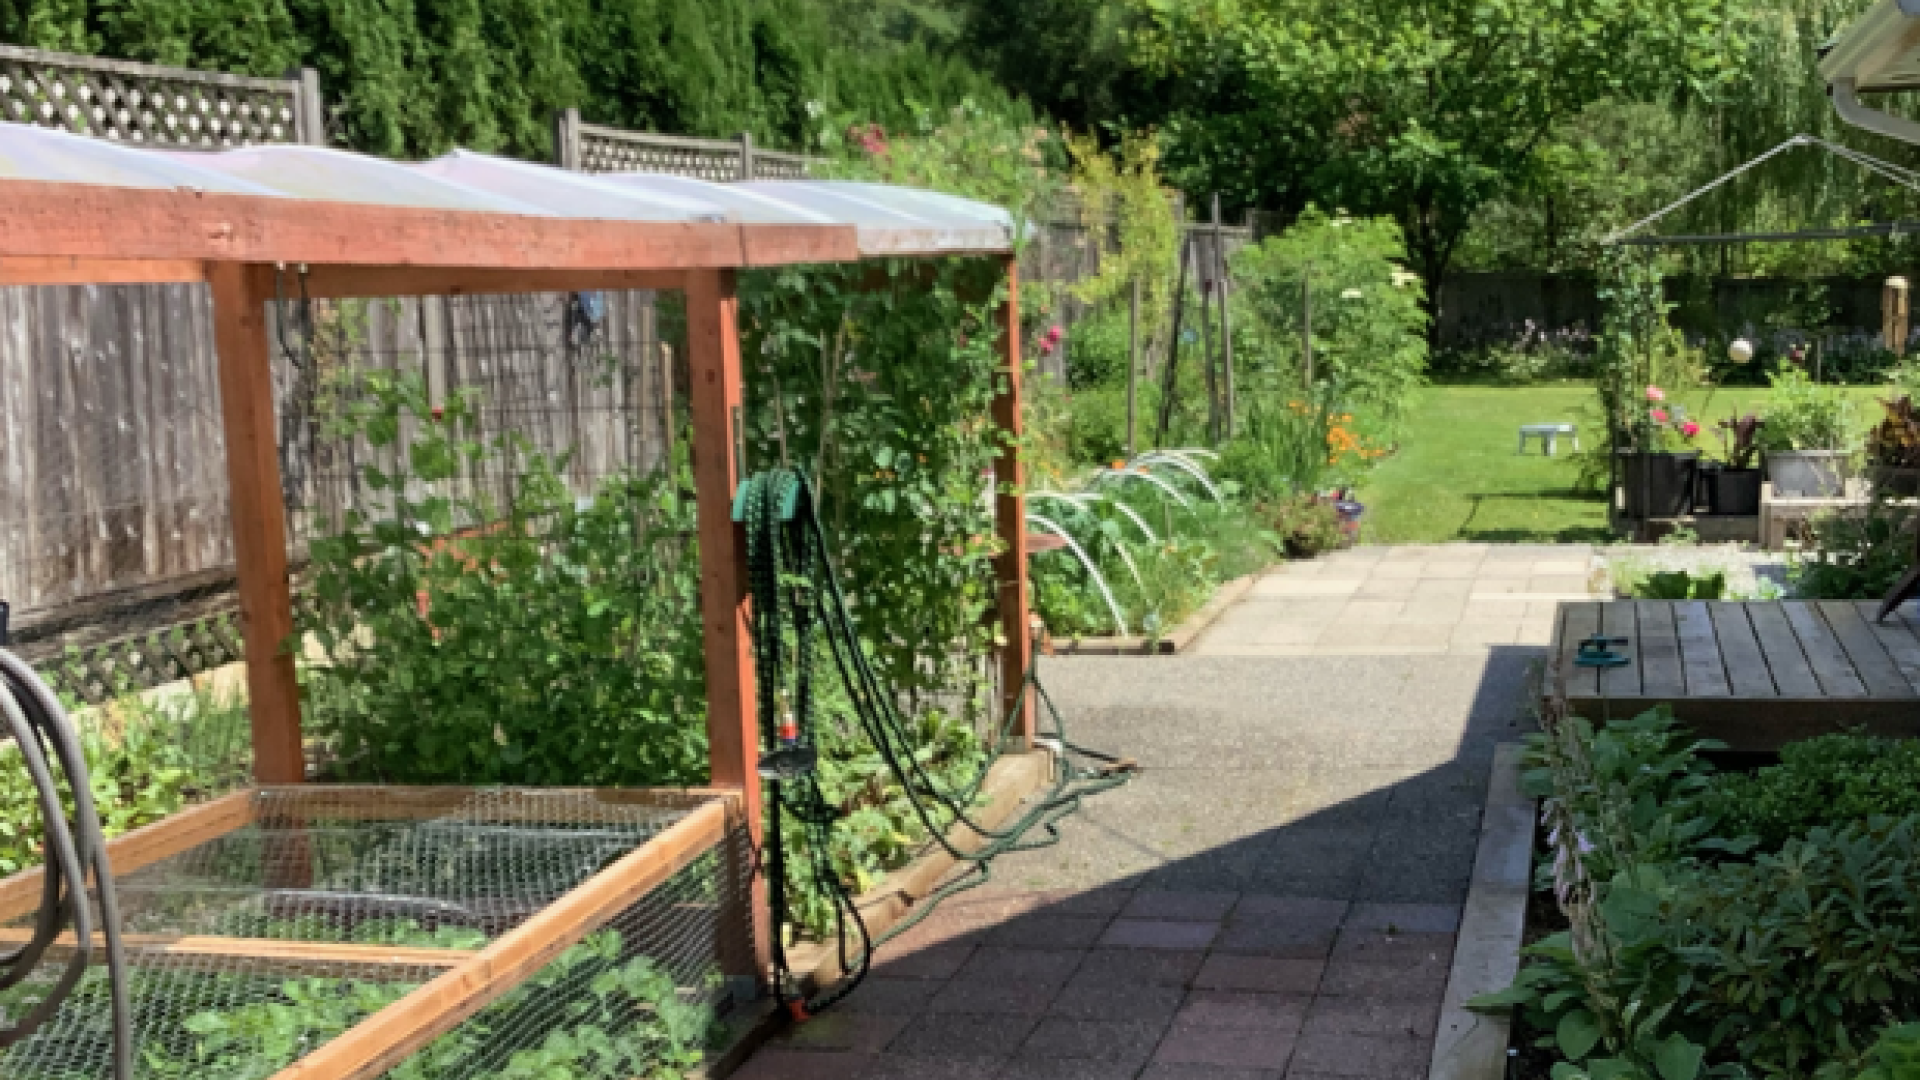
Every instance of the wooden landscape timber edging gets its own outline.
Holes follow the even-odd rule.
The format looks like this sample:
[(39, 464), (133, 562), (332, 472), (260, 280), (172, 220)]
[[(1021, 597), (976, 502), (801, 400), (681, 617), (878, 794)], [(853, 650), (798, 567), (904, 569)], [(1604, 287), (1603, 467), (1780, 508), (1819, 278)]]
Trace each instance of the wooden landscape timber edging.
[(1445, 991), (1428, 1074), (1429, 1080), (1500, 1080), (1506, 1074), (1511, 1018), (1467, 1009), (1466, 1002), (1479, 995), (1507, 988), (1517, 974), (1530, 892), (1536, 802), (1521, 791), (1523, 745), (1503, 742), (1496, 749), (1473, 870)]
[(1262, 570), (1221, 584), (1207, 603), (1190, 615), (1172, 632), (1160, 638), (1107, 636), (1052, 639), (1049, 652), (1059, 655), (1115, 656), (1124, 655), (1175, 655), (1185, 651), (1230, 607), (1268, 572)]
[[(870, 935), (879, 937), (909, 915), (914, 905), (933, 892), (953, 869), (957, 860), (942, 847), (932, 844), (920, 858), (890, 874), (878, 885), (854, 900)], [(1050, 751), (1037, 750), (1004, 755), (995, 763), (982, 786), (983, 803), (970, 817), (984, 829), (997, 829), (1013, 818), (1028, 797), (1048, 783), (1055, 765)], [(836, 947), (814, 943), (788, 949), (789, 963), (806, 994), (835, 981), (844, 974)], [(986, 840), (967, 826), (957, 825), (948, 831), (947, 840), (955, 849), (970, 853), (984, 846)], [(772, 1019), (783, 1021), (784, 1015)]]
[[(1613, 716), (1630, 716), (1663, 704), (1702, 737), (1719, 740), (1735, 751), (1777, 751), (1783, 744), (1827, 733), (1853, 731), (1892, 737), (1920, 737), (1920, 617), (1905, 609), (1877, 624), (1877, 601), (1641, 601), (1561, 603), (1553, 643), (1553, 692), (1571, 712), (1598, 724)], [(1580, 640), (1596, 635), (1626, 638), (1627, 666), (1605, 669), (1576, 667), (1572, 661)]]

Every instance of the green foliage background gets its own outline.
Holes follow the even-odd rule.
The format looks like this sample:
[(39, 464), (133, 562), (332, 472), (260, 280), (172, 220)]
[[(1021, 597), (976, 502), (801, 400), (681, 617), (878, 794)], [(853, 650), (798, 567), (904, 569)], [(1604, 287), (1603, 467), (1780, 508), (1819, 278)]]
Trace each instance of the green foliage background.
[(848, 0), (0, 0), (0, 42), (186, 67), (273, 76), (303, 64), (319, 69), (336, 139), (371, 154), (418, 156), (458, 146), (549, 160), (551, 116), (556, 109), (577, 105), (589, 121), (643, 130), (715, 136), (749, 131), (770, 147), (816, 146), (823, 122), (846, 115), (901, 128), (929, 109), (938, 113), (970, 97), (1007, 110), (1012, 101), (988, 76), (952, 53), (952, 17), (936, 5)]

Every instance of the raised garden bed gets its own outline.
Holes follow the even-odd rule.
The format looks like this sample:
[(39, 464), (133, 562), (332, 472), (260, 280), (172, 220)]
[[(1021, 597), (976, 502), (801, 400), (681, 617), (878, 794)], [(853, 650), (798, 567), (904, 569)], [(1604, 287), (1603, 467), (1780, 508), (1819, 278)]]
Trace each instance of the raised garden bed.
[[(680, 1075), (722, 1040), (736, 978), (752, 976), (752, 943), (743, 900), (747, 871), (737, 796), (711, 791), (302, 787), (250, 788), (109, 842), (132, 966), (137, 1059), (150, 1075), (206, 1079), (357, 1080), (397, 1068), (410, 1080), (455, 1080), (507, 1071), (588, 1078)], [(104, 972), (96, 969), (46, 1027), (0, 1054), (0, 1074), (11, 1080), (88, 1080), (111, 1075), (101, 1024)], [(27, 941), (40, 899), (42, 873), (35, 869), (0, 882), (0, 946)], [(17, 1007), (43, 988), (31, 982), (0, 995), (0, 1003)]]
[(1214, 621), (1239, 599), (1264, 575), (1264, 571), (1228, 581), (1219, 586), (1210, 600), (1186, 619), (1173, 632), (1160, 637), (1126, 636), (1055, 638), (1051, 640), (1051, 652), (1061, 655), (1173, 655), (1187, 650)]

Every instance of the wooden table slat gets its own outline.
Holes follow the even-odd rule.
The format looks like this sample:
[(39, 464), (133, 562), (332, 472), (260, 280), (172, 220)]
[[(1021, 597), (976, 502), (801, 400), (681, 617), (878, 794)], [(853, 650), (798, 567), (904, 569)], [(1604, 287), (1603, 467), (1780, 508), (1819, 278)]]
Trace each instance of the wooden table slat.
[(1899, 612), (1891, 613), (1884, 622), (1875, 621), (1881, 603), (1877, 601), (1855, 601), (1856, 610), (1872, 629), (1898, 669), (1916, 691), (1920, 691), (1920, 635), (1913, 624)]
[(1578, 667), (1572, 663), (1580, 642), (1598, 632), (1600, 604), (1589, 602), (1561, 603), (1559, 609), (1561, 617), (1560, 662), (1566, 692), (1569, 698), (1584, 698), (1596, 696), (1598, 692), (1598, 679), (1596, 669)]
[(1707, 606), (1705, 601), (1682, 601), (1674, 603), (1673, 607), (1687, 691), (1689, 697), (1731, 697), (1731, 689)]
[(1678, 638), (1671, 603), (1666, 601), (1635, 601), (1634, 605), (1639, 629), (1639, 640), (1636, 644), (1643, 687), (1642, 692), (1648, 698), (1677, 698), (1685, 695), (1685, 682), (1682, 672)]
[(1708, 604), (1708, 610), (1720, 647), (1732, 694), (1737, 697), (1770, 698), (1779, 696), (1744, 604), (1736, 602), (1713, 602)]
[(1640, 636), (1636, 621), (1634, 604), (1614, 602), (1600, 605), (1601, 633), (1609, 638), (1626, 638), (1626, 645), (1613, 647), (1633, 658), (1630, 663), (1614, 668), (1600, 669), (1599, 678), (1603, 695), (1609, 697), (1635, 697), (1641, 694), (1642, 675), (1639, 657)]
[(1867, 621), (1850, 601), (1819, 601), (1816, 606), (1852, 664), (1854, 671), (1871, 697), (1911, 698), (1915, 696), (1914, 689), (1892, 659)]
[(1813, 603), (1805, 601), (1781, 601), (1781, 607), (1810, 665), (1824, 695), (1830, 697), (1868, 697), (1866, 688), (1836, 637), (1817, 607)]
[(1779, 604), (1772, 602), (1747, 604), (1749, 618), (1758, 639), (1772, 678), (1781, 697), (1797, 699), (1816, 698), (1824, 696), (1820, 685), (1795, 634)]

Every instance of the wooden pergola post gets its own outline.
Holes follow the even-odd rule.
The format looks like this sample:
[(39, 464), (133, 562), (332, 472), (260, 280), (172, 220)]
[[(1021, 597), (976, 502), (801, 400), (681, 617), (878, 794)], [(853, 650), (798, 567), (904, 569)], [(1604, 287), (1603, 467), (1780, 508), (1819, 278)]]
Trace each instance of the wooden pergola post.
[(211, 289), (233, 538), (244, 643), (256, 782), (278, 784), (302, 783), (306, 776), (298, 690), (290, 644), (293, 633), (292, 603), (288, 573), (287, 530), (279, 467), (270, 348), (265, 316), (269, 267), (231, 262), (212, 262), (205, 272)]
[(1021, 750), (1031, 748), (1036, 720), (1035, 695), (1027, 691), (1024, 682), (1032, 661), (1032, 634), (1028, 625), (1029, 595), (1024, 493), (1025, 479), (1018, 442), (1022, 432), (1021, 401), (1021, 355), (1017, 257), (1009, 256), (1004, 259), (1006, 295), (1000, 315), (1000, 349), (1004, 370), (992, 406), (992, 417), (1004, 440), (995, 464), (996, 494), (995, 498), (996, 528), (1002, 549), (995, 563), (996, 595), (999, 619), (1005, 643), (1001, 651), (1002, 706), (1010, 718), (1009, 735)]
[[(712, 785), (740, 789), (745, 824), (756, 851), (762, 841), (762, 798), (758, 770), (759, 741), (750, 635), (744, 529), (732, 520), (731, 505), (742, 473), (743, 387), (734, 270), (693, 270), (686, 273), (685, 300), (693, 431), (692, 450), (700, 557), (700, 585), (708, 705), (707, 722)], [(748, 963), (755, 981), (764, 980), (771, 967), (771, 927), (765, 878), (755, 875), (747, 913), (722, 912), (723, 922), (752, 918), (755, 955), (723, 958), (729, 977), (745, 977)]]

